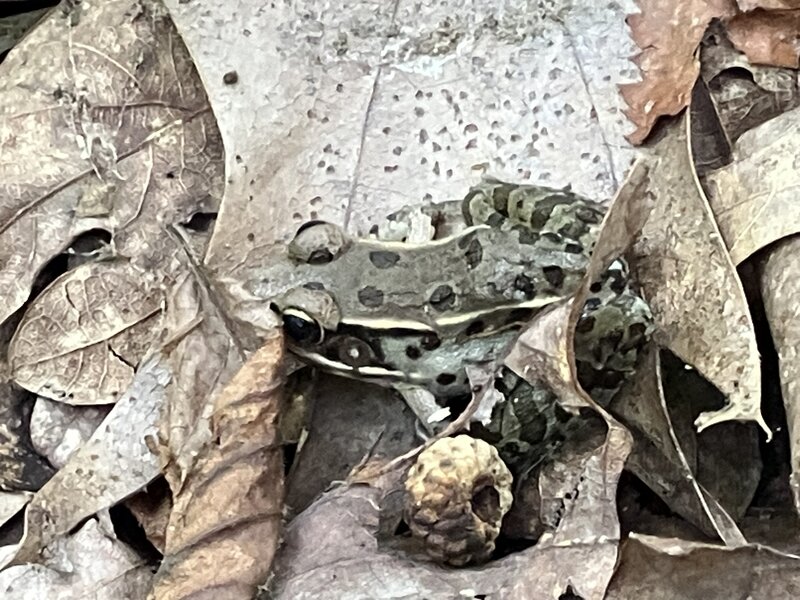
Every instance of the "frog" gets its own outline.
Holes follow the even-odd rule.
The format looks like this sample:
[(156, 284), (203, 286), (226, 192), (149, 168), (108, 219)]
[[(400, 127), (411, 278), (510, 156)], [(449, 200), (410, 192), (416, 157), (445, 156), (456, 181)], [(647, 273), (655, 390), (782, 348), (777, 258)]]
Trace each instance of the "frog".
[[(468, 367), (495, 364), (511, 346), (523, 327), (543, 308), (573, 295), (583, 280), (606, 207), (567, 188), (559, 189), (487, 178), (470, 188), (463, 198), (420, 208), (430, 225), (430, 239), (410, 239), (411, 226), (403, 225), (417, 209), (407, 207), (393, 214), (369, 236), (352, 236), (336, 224), (317, 220), (302, 224), (287, 247), (286, 289), (272, 300), (271, 307), (281, 318), (289, 350), (305, 362), (327, 372), (395, 388), (408, 398), (410, 389), (427, 390), (439, 406), (461, 406), (472, 394)], [(592, 286), (576, 329), (576, 356), (580, 366), (600, 388), (613, 389), (634, 367), (637, 350), (652, 332), (652, 316), (646, 303), (632, 287), (625, 259), (617, 259)], [(536, 410), (516, 410), (528, 425), (535, 421), (537, 443), (547, 442), (569, 417), (549, 395), (526, 389), (529, 384), (507, 372), (498, 372), (496, 387), (517, 399), (535, 397)], [(492, 435), (510, 437), (507, 425), (514, 402), (498, 408), (487, 431)], [(512, 432), (527, 426), (514, 415)], [(417, 406), (415, 411), (423, 420), (431, 417)]]

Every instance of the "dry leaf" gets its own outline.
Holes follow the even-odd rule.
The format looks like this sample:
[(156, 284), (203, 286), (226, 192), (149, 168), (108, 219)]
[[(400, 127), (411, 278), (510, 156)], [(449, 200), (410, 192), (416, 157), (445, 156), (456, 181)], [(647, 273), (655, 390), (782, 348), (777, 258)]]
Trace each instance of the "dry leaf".
[(193, 470), (196, 459), (212, 439), (211, 418), (214, 408), (214, 398), (224, 387), (243, 362), (244, 353), (237, 340), (227, 327), (227, 321), (221, 316), (201, 274), (196, 269), (180, 278), (169, 292), (167, 311), (165, 318), (166, 340), (164, 348), (175, 381), (167, 391), (167, 400), (159, 425), (160, 453), (164, 472), (174, 495), (179, 493), (185, 480)]
[(733, 0), (675, 0), (668, 2), (661, 0), (637, 0), (641, 13), (629, 15), (628, 20), (633, 38), (641, 50), (634, 60), (641, 70), (642, 82), (621, 85), (620, 90), (629, 108), (624, 112), (637, 127), (627, 138), (634, 144), (641, 144), (648, 135), (659, 117), (677, 114), (688, 105), (700, 68), (697, 50), (707, 26), (712, 19), (729, 17), (737, 13)]
[[(505, 364), (533, 384), (544, 382), (555, 392), (562, 404), (573, 407), (590, 406), (599, 412), (608, 425), (607, 438), (583, 468), (598, 474), (579, 476), (577, 487), (567, 498), (578, 497), (578, 502), (568, 503), (568, 513), (559, 524), (552, 540), (541, 540), (533, 560), (547, 561), (551, 551), (562, 567), (550, 577), (536, 582), (541, 597), (550, 589), (565, 590), (568, 584), (583, 598), (602, 598), (612, 574), (617, 555), (616, 544), (619, 539), (619, 524), (616, 513), (616, 484), (631, 447), (631, 435), (606, 412), (595, 404), (578, 385), (573, 348), (574, 329), (591, 285), (613, 259), (625, 253), (645, 221), (651, 208), (647, 165), (638, 162), (612, 202), (601, 226), (584, 283), (573, 299), (553, 305), (535, 319), (521, 335), (505, 360)], [(544, 573), (547, 565), (533, 562), (529, 572)], [(531, 586), (531, 581), (517, 587), (518, 594)]]
[(757, 251), (782, 238), (800, 232), (800, 205), (796, 201), (795, 191), (798, 184), (797, 170), (794, 163), (800, 148), (800, 108), (785, 113), (742, 135), (734, 147), (733, 162), (726, 167), (707, 176), (706, 181), (711, 206), (734, 263), (739, 264)]
[(23, 490), (36, 491), (53, 475), (53, 468), (36, 451), (32, 445), (28, 431), (31, 420), (32, 404), (28, 395), (9, 383), (4, 382), (0, 384), (0, 421), (2, 428), (0, 435), (0, 490)]
[(584, 598), (601, 600), (606, 581), (613, 571), (617, 551), (618, 533), (614, 499), (616, 479), (630, 445), (624, 431), (612, 429), (605, 443), (585, 458), (573, 491), (574, 495), (555, 535), (544, 543), (496, 560), (480, 568), (450, 569), (432, 563), (422, 555), (407, 554), (399, 540), (377, 540), (376, 535), (380, 521), (379, 506), (386, 502), (386, 489), (364, 485), (341, 486), (327, 493), (287, 525), (270, 586), (271, 598), (295, 600), (346, 596), (356, 590), (370, 590), (369, 597), (378, 600), (410, 595), (434, 599), (459, 597), (494, 596), (511, 599), (548, 598), (565, 592), (571, 587)]
[[(296, 456), (287, 480), (286, 506), (294, 513), (304, 510), (334, 481), (344, 480), (352, 468), (369, 456), (373, 458), (398, 456), (417, 446), (418, 441), (414, 425), (416, 418), (397, 394), (386, 388), (333, 376), (320, 375), (308, 404), (313, 408), (308, 427), (308, 436)], [(335, 402), (325, 401), (335, 397)]]
[(654, 314), (657, 328), (653, 339), (694, 367), (726, 396), (728, 404), (720, 410), (701, 414), (695, 422), (700, 430), (713, 424), (729, 420), (755, 421), (768, 431), (760, 412), (761, 388), (759, 356), (748, 306), (733, 263), (724, 245), (704, 195), (697, 181), (689, 152), (688, 119), (683, 115), (665, 128), (664, 136), (651, 148), (657, 163), (651, 171), (651, 188), (657, 197), (654, 209), (634, 250), (637, 258), (632, 267)]
[(741, 11), (748, 11), (760, 8), (767, 10), (775, 10), (800, 8), (800, 0), (737, 0), (737, 3)]
[[(713, 102), (729, 140), (735, 141), (745, 132), (797, 106), (800, 102), (796, 70), (775, 67), (752, 65), (742, 53), (735, 49), (729, 40), (722, 24), (718, 23), (709, 28), (703, 41), (701, 52), (701, 75), (707, 84), (713, 98)], [(693, 126), (698, 126), (697, 122), (693, 117)]]
[(40, 397), (35, 400), (30, 422), (30, 437), (35, 449), (56, 468), (62, 468), (72, 453), (90, 438), (111, 410), (112, 406), (77, 407)]
[(764, 262), (762, 267), (760, 287), (774, 345), (778, 355), (781, 389), (789, 435), (791, 458), (791, 469), (790, 484), (794, 501), (795, 510), (800, 514), (800, 377), (798, 355), (800, 344), (800, 314), (798, 300), (800, 289), (800, 263), (798, 259), (800, 248), (800, 238), (795, 236), (784, 240), (774, 246)]
[(216, 398), (211, 423), (212, 436), (201, 450), (182, 487), (174, 491), (174, 503), (167, 532), (165, 554), (150, 597), (159, 600), (186, 598), (210, 588), (227, 598), (250, 599), (269, 571), (279, 539), (283, 500), (283, 454), (279, 438), (278, 423), (282, 402), (282, 336), (276, 333), (261, 349), (254, 353)]
[(81, 234), (94, 228), (112, 232), (115, 251), (143, 268), (168, 267), (174, 251), (162, 229), (171, 223), (185, 221), (198, 210), (214, 211), (222, 186), (219, 139), (203, 90), (187, 53), (158, 1), (116, 0), (65, 8), (53, 12), (8, 54), (0, 69), (0, 139), (7, 150), (0, 161), (0, 286), (5, 290), (0, 305), (0, 320), (4, 320), (27, 300), (33, 280), (44, 265)]
[(729, 37), (734, 46), (743, 52), (751, 63), (791, 68), (800, 67), (800, 46), (797, 41), (800, 34), (800, 10), (767, 11), (761, 10), (754, 11), (738, 15), (728, 21), (727, 26)]
[(84, 264), (58, 278), (36, 298), (26, 311), (9, 346), (9, 359), (13, 381), (26, 389), (52, 399), (78, 405), (113, 403), (128, 387), (133, 378), (134, 368), (162, 329), (161, 316), (165, 299), (158, 282), (127, 262), (102, 262)]
[(144, 597), (152, 580), (151, 568), (125, 544), (116, 539), (113, 534), (102, 531), (97, 520), (91, 519), (74, 534), (57, 542), (36, 563), (9, 567), (0, 572), (0, 594), (4, 600), (56, 599), (63, 600), (100, 600), (139, 599)]
[(767, 547), (754, 544), (730, 548), (697, 542), (632, 534), (622, 550), (619, 568), (609, 589), (608, 600), (626, 600), (633, 598), (644, 600), (661, 600), (665, 598), (751, 598), (755, 600), (766, 600), (795, 597), (800, 581), (800, 561), (797, 556), (782, 553)]
[[(402, 205), (460, 198), (484, 174), (557, 186), (571, 183), (574, 190), (596, 198), (609, 197), (630, 162), (631, 150), (621, 137), (625, 126), (614, 82), (632, 77), (632, 69), (618, 43), (628, 43), (620, 6), (582, 1), (565, 8), (543, 5), (534, 12), (516, 5), (499, 13), (493, 5), (476, 4), (463, 11), (434, 3), (406, 9), (366, 3), (348, 4), (346, 12), (327, 4), (310, 21), (289, 5), (278, 5), (266, 12), (245, 2), (232, 18), (218, 21), (198, 17), (218, 7), (206, 0), (187, 3), (171, 0), (167, 3), (197, 61), (218, 117), (228, 156), (226, 196), (205, 264), (212, 270), (230, 314), (266, 333), (272, 324), (264, 321), (266, 299), (278, 292), (263, 273), (273, 251), (310, 217), (346, 224), (351, 231), (362, 231)], [(222, 84), (225, 72), (235, 71), (239, 82), (234, 86)], [(260, 31), (258, 36), (244, 35), (243, 30)], [(520, 118), (529, 124), (520, 130)]]
[(66, 534), (84, 519), (119, 502), (145, 486), (160, 474), (158, 460), (148, 446), (147, 438), (155, 438), (157, 418), (164, 401), (165, 388), (171, 377), (159, 355), (154, 355), (147, 359), (136, 374), (132, 384), (88, 442), (73, 454), (65, 465), (36, 493), (26, 512), (26, 532), (14, 558), (14, 564), (35, 560), (40, 550)]
[[(718, 469), (709, 473), (707, 467), (702, 475), (698, 464), (719, 463), (718, 453), (730, 451), (723, 442), (708, 449), (706, 455), (698, 456), (697, 441), (691, 427), (692, 411), (696, 410), (688, 381), (675, 386), (676, 401), (671, 409), (667, 406), (661, 375), (661, 365), (657, 348), (651, 348), (641, 359), (635, 375), (620, 391), (609, 408), (633, 432), (634, 448), (625, 466), (661, 498), (668, 506), (709, 536), (718, 536), (728, 545), (740, 545), (747, 541), (735, 524), (751, 501), (761, 473), (756, 437), (752, 439), (755, 452), (751, 452), (748, 458), (741, 445), (737, 448), (737, 469), (722, 474), (724, 479), (735, 482), (734, 499), (737, 500), (733, 517), (725, 508), (733, 504), (730, 493), (724, 497), (725, 505), (707, 489), (706, 484), (714, 484), (720, 474)], [(718, 430), (721, 425), (703, 434), (708, 435)]]

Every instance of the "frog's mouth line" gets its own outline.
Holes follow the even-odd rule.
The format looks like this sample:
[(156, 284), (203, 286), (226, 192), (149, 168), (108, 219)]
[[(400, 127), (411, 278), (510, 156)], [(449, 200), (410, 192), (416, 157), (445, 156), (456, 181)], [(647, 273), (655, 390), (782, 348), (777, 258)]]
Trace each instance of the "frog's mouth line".
[(325, 357), (318, 353), (307, 350), (293, 344), (289, 344), (289, 349), (295, 354), (306, 361), (311, 365), (325, 372), (354, 379), (366, 380), (373, 383), (389, 385), (400, 382), (415, 384), (423, 384), (424, 378), (404, 372), (375, 366), (366, 366), (356, 367), (339, 361), (335, 361)]

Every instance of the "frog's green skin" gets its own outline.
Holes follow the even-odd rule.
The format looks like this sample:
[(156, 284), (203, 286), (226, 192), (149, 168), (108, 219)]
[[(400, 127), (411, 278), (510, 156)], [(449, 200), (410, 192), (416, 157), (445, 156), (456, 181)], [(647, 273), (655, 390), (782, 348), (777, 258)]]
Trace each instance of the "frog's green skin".
[[(351, 238), (334, 224), (316, 222), (303, 227), (289, 246), (288, 265), (274, 276), (281, 277), (289, 288), (274, 301), (274, 308), (283, 315), (290, 349), (304, 360), (326, 371), (388, 385), (422, 385), (444, 402), (470, 394), (464, 366), (491, 362), (501, 355), (536, 310), (573, 294), (581, 283), (605, 209), (602, 205), (565, 190), (487, 181), (471, 189), (460, 205), (465, 229), (439, 239), (422, 243)], [(577, 331), (577, 357), (594, 373), (628, 371), (636, 348), (650, 328), (649, 308), (629, 288), (624, 263), (617, 261), (594, 286)], [(449, 215), (452, 220), (453, 203), (444, 203), (428, 213)]]

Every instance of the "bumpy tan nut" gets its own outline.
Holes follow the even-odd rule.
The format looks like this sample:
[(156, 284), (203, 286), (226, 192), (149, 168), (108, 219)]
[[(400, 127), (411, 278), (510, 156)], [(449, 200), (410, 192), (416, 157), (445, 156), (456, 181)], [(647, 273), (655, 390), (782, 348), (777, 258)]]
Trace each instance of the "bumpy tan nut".
[(440, 439), (419, 455), (406, 478), (406, 519), (413, 535), (423, 540), (429, 554), (438, 561), (457, 566), (486, 561), (493, 551), (502, 520), (512, 503), (512, 475), (494, 447), (483, 441), (466, 435)]

